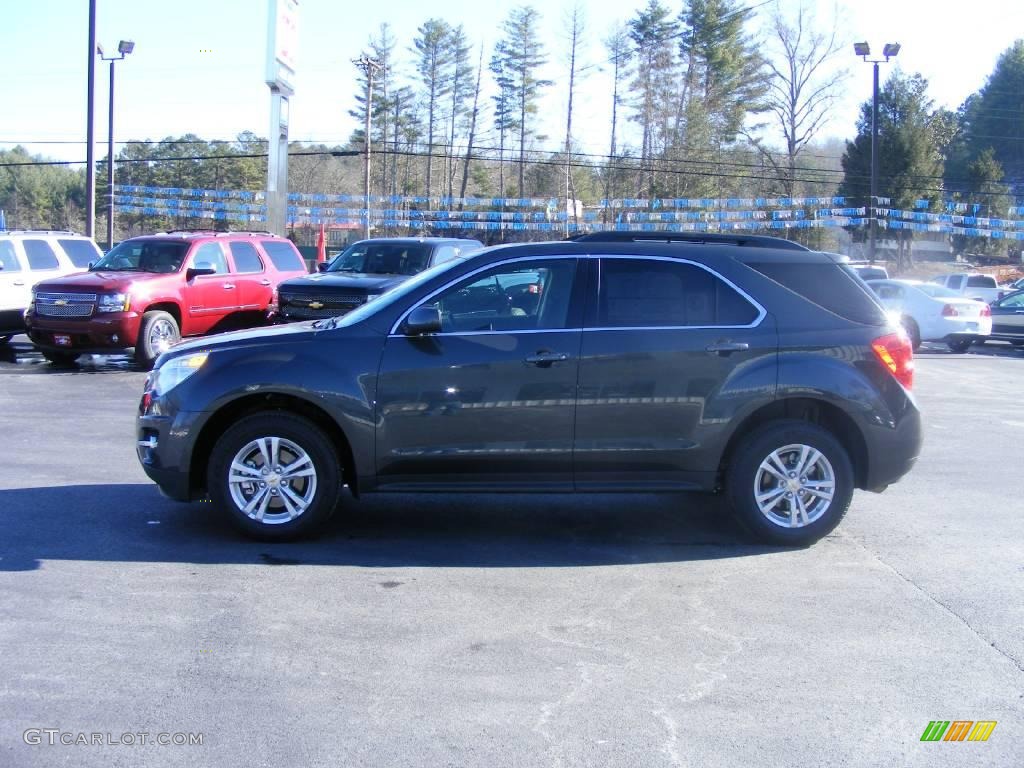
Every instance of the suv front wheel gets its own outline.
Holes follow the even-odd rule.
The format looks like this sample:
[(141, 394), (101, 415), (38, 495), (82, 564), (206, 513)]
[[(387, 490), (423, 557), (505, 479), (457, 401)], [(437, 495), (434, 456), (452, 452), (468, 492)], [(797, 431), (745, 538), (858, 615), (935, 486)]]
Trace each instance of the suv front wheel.
[(175, 319), (170, 313), (158, 310), (145, 312), (140, 323), (139, 335), (135, 348), (135, 356), (138, 363), (147, 366), (151, 365), (158, 356), (180, 340), (180, 330)]
[(332, 515), (340, 500), (342, 484), (342, 472), (334, 446), (322, 430), (302, 417), (282, 412), (264, 412), (248, 416), (227, 430), (214, 446), (210, 459), (207, 478), (208, 491), (215, 506), (226, 511), (234, 524), (250, 536), (265, 540), (285, 540), (301, 536), (318, 528)]
[(830, 432), (812, 423), (794, 420), (771, 422), (754, 431), (735, 453), (726, 476), (726, 491), (732, 508), (738, 519), (758, 540), (768, 543), (792, 546), (806, 546), (825, 536), (837, 526), (848, 509), (854, 489), (853, 469), (847, 452)]

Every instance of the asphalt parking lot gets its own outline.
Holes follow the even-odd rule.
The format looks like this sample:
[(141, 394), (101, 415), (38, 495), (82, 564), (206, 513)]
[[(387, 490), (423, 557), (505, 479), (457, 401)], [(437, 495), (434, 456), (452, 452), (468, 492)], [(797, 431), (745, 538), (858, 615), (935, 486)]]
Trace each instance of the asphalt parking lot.
[[(341, 765), (448, 766), (1024, 765), (1024, 512), (1020, 463), (1024, 429), (1024, 353), (995, 342), (960, 356), (930, 345), (919, 355), (916, 390), (925, 414), (926, 446), (916, 470), (881, 496), (860, 492), (837, 532), (808, 550), (750, 546), (726, 518), (719, 500), (703, 496), (389, 496), (355, 502), (315, 541), (270, 546), (241, 539), (205, 504), (180, 505), (163, 499), (135, 462), (133, 416), (144, 376), (123, 357), (93, 358), (67, 372), (48, 365), (20, 339), (0, 356), (0, 765), (337, 766)], [(25, 744), (28, 728), (125, 741), (123, 734), (202, 734), (202, 745), (98, 744)], [(995, 720), (998, 724), (987, 742), (920, 742), (931, 720)]]

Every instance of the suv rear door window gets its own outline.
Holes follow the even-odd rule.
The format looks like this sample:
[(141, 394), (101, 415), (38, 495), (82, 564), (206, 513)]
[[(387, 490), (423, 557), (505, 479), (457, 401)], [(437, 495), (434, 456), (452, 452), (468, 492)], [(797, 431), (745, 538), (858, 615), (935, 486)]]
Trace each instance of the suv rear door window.
[(270, 258), (275, 268), (280, 271), (306, 271), (306, 265), (302, 258), (290, 242), (269, 240), (263, 240), (259, 242)]
[(74, 266), (81, 268), (87, 268), (91, 262), (97, 261), (102, 254), (98, 250), (95, 245), (86, 240), (76, 239), (58, 239), (58, 242)]
[(21, 268), (16, 255), (13, 243), (8, 240), (0, 240), (0, 266), (5, 273), (20, 272)]
[(45, 270), (54, 270), (59, 268), (59, 262), (55, 253), (49, 243), (42, 240), (30, 240), (26, 239), (23, 242), (30, 270), (36, 271)]
[(236, 272), (241, 273), (258, 273), (264, 271), (263, 264), (255, 248), (252, 244), (245, 242), (230, 242), (229, 247), (234, 263)]
[(624, 258), (604, 258), (601, 264), (597, 326), (602, 328), (746, 326), (757, 321), (759, 310), (726, 282), (707, 270), (693, 264), (663, 260)]
[(748, 266), (816, 305), (850, 321), (870, 325), (887, 325), (887, 317), (883, 308), (864, 283), (854, 275), (851, 268), (831, 262), (807, 263), (781, 261), (777, 262), (746, 262)]

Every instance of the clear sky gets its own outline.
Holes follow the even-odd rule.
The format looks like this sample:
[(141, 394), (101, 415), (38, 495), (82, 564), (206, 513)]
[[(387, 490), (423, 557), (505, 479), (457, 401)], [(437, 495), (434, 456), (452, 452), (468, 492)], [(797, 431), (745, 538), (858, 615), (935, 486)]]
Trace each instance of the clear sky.
[[(136, 52), (117, 66), (117, 138), (154, 139), (191, 132), (206, 138), (230, 139), (246, 128), (266, 136), (269, 122), (269, 92), (263, 81), (267, 19), (267, 0), (175, 0), (171, 4), (149, 0), (98, 0), (98, 39), (108, 51), (116, 50), (118, 39), (134, 39)], [(976, 0), (972, 2), (889, 0), (839, 0), (837, 4), (808, 2), (826, 26), (837, 13), (850, 53), (842, 58), (850, 76), (823, 137), (852, 137), (859, 103), (870, 97), (871, 69), (852, 54), (852, 41), (866, 39), (877, 49), (890, 40), (903, 45), (897, 63), (907, 72), (919, 71), (929, 79), (935, 103), (955, 108), (985, 81), (1000, 53), (1024, 33), (1024, 3), (1011, 0)], [(343, 143), (355, 126), (350, 116), (358, 72), (351, 63), (384, 21), (392, 25), (406, 73), (412, 70), (409, 48), (417, 27), (432, 16), (464, 26), (473, 44), (485, 46), (485, 63), (497, 38), (500, 23), (518, 3), (507, 0), (474, 0), (358, 2), (351, 0), (300, 0), (300, 39), (296, 93), (291, 106), (291, 139)], [(88, 0), (26, 0), (6, 3), (0, 19), (0, 50), (4, 83), (0, 127), (0, 148), (22, 143), (32, 151), (63, 159), (84, 159)], [(583, 151), (606, 152), (610, 117), (610, 77), (598, 64), (607, 59), (600, 42), (614, 22), (626, 20), (645, 3), (641, 0), (580, 2), (587, 21), (587, 45), (580, 58), (589, 67), (574, 120)], [(542, 101), (543, 130), (551, 136), (542, 146), (556, 148), (564, 131), (565, 13), (576, 0), (547, 0), (533, 5), (542, 11), (542, 29), (550, 60), (546, 76), (557, 83)], [(97, 68), (96, 137), (104, 143), (107, 131), (107, 64)], [(758, 30), (773, 6), (769, 4), (757, 8)], [(786, 9), (798, 0), (779, 0)], [(673, 11), (682, 4), (663, 0)]]

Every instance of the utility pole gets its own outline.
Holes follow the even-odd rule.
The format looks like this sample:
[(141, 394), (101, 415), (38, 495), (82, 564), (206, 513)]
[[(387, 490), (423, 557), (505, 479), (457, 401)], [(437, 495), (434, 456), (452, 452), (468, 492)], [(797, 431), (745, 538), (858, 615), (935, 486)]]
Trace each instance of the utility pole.
[(364, 238), (370, 238), (370, 165), (371, 143), (371, 119), (374, 75), (378, 72), (383, 72), (384, 68), (380, 61), (364, 54), (358, 58), (352, 60), (353, 64), (363, 72), (366, 78), (365, 118), (364, 137), (364, 204), (365, 208), (364, 231)]
[(95, 80), (96, 38), (96, 0), (89, 0), (88, 45), (87, 92), (87, 123), (86, 170), (85, 233), (87, 237), (94, 237), (95, 231), (95, 178), (96, 174), (94, 148), (94, 102)]

